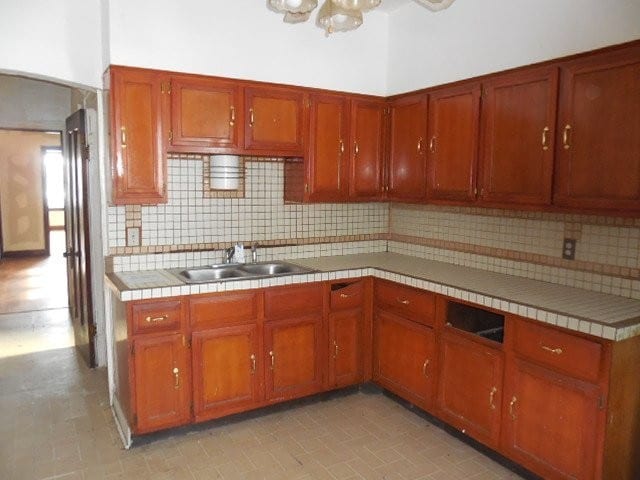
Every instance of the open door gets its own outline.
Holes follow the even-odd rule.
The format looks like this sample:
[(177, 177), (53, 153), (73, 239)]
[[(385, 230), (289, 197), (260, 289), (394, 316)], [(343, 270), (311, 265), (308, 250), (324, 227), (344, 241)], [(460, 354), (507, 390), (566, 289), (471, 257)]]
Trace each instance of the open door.
[(67, 260), (67, 272), (69, 299), (69, 309), (74, 331), (76, 347), (91, 369), (96, 366), (95, 355), (95, 340), (96, 328), (94, 323), (91, 284), (89, 237), (88, 170), (89, 155), (85, 133), (85, 112), (82, 108), (66, 119), (65, 162), (65, 216), (66, 250), (64, 254)]

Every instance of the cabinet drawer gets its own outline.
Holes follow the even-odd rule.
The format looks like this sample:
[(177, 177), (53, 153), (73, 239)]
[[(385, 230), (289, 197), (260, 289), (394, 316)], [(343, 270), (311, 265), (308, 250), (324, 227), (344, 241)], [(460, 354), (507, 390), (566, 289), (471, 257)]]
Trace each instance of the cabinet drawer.
[(514, 347), (515, 352), (537, 363), (545, 365), (559, 371), (590, 381), (597, 381), (600, 377), (601, 371), (603, 347), (600, 343), (527, 321), (517, 320), (515, 324)]
[(389, 282), (377, 281), (375, 284), (374, 297), (376, 304), (383, 307), (387, 310), (391, 310), (412, 320), (431, 327), (434, 323), (435, 303), (435, 297), (432, 293), (398, 284)]
[(354, 283), (335, 283), (331, 284), (330, 301), (330, 310), (339, 310), (362, 307), (364, 289), (362, 280)]
[(132, 332), (133, 335), (148, 333), (159, 332), (179, 331), (182, 327), (182, 304), (181, 300), (168, 300), (166, 301), (138, 302), (131, 304)]
[(189, 313), (190, 323), (193, 328), (211, 328), (241, 324), (257, 320), (259, 309), (259, 293), (254, 291), (244, 292), (224, 293), (211, 295), (190, 299), (189, 304)]
[(275, 318), (291, 317), (303, 314), (322, 312), (323, 303), (322, 284), (301, 285), (271, 288), (265, 291), (265, 316), (267, 320)]

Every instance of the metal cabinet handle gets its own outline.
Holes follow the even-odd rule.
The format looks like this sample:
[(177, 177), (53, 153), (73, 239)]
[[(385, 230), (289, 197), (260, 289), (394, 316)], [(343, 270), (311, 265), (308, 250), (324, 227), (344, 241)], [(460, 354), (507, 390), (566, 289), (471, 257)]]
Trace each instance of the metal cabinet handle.
[(433, 136), (430, 140), (429, 144), (429, 148), (431, 153), (435, 153), (436, 141), (436, 136)]
[(229, 121), (230, 126), (234, 126), (235, 122), (235, 108), (236, 107), (232, 106), (230, 108), (230, 123)]
[(403, 304), (403, 305), (407, 305), (410, 304), (410, 301), (406, 299), (403, 299), (397, 298), (397, 302)]
[(273, 370), (275, 365), (275, 355), (273, 351), (271, 351), (269, 352), (270, 360), (270, 365), (271, 370)]
[(509, 413), (512, 420), (516, 420), (515, 406), (517, 401), (517, 400), (516, 396), (513, 396), (509, 404)]
[(489, 405), (492, 410), (495, 410), (496, 408), (494, 401), (495, 394), (497, 393), (497, 387), (494, 386), (491, 390), (489, 396)]
[(351, 295), (343, 293), (340, 293), (340, 298), (345, 298), (343, 299), (350, 298), (351, 296)]
[(417, 150), (418, 154), (422, 154), (423, 152), (423, 139), (424, 138), (420, 137), (417, 144)]
[(127, 139), (126, 128), (127, 127), (123, 126), (120, 128), (121, 132), (121, 148), (126, 148), (127, 146)]
[(542, 149), (545, 151), (549, 149), (548, 139), (549, 127), (546, 126), (543, 128), (541, 141), (542, 145)]
[(570, 149), (571, 146), (570, 141), (570, 133), (572, 128), (571, 125), (567, 124), (564, 128), (563, 133), (563, 148), (566, 150)]
[(150, 316), (145, 317), (145, 322), (150, 323), (154, 323), (158, 322), (165, 321), (168, 319), (168, 315), (164, 315), (156, 317)]
[(334, 353), (333, 357), (336, 358), (337, 358), (339, 350), (339, 347), (336, 341), (333, 342), (334, 346)]
[(550, 353), (557, 355), (561, 355), (563, 352), (564, 351), (560, 348), (555, 348), (549, 347), (545, 345), (541, 345), (542, 350), (544, 350)]
[(250, 108), (249, 111), (249, 118), (250, 116), (249, 125), (251, 127), (253, 127), (255, 122), (254, 121), (254, 112), (253, 108)]
[(251, 362), (251, 374), (255, 374), (256, 372), (256, 358), (255, 354), (251, 354), (250, 358)]
[(422, 372), (424, 376), (428, 378), (429, 376), (427, 370), (430, 364), (430, 359), (426, 359), (423, 364), (422, 368)]
[(354, 142), (354, 154), (357, 155), (359, 154), (359, 146), (357, 142)]
[(344, 143), (344, 142), (341, 138), (339, 141), (339, 148), (340, 154), (343, 154), (345, 150)]
[(174, 382), (174, 387), (175, 389), (179, 389), (180, 385), (179, 370), (177, 367), (174, 367), (172, 372), (174, 376), (175, 384)]

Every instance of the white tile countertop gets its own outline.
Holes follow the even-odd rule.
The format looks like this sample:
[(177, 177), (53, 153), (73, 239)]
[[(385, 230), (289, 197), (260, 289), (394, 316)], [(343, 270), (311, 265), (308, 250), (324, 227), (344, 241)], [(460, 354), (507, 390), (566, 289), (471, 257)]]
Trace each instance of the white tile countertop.
[(271, 286), (365, 276), (370, 275), (423, 289), (577, 331), (612, 340), (620, 341), (640, 334), (640, 301), (601, 293), (503, 274), (392, 253), (367, 254), (332, 256), (286, 261), (316, 270), (312, 273), (251, 280), (241, 280), (187, 285), (165, 270), (110, 273), (107, 277), (112, 288), (122, 301), (267, 287)]

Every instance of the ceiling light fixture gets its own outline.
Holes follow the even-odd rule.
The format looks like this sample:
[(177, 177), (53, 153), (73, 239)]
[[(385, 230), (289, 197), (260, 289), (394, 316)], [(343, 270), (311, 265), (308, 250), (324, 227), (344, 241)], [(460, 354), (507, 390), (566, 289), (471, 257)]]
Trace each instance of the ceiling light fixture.
[[(318, 12), (316, 19), (317, 25), (325, 30), (327, 35), (334, 32), (354, 30), (363, 23), (363, 13), (373, 9), (380, 5), (381, 0), (325, 0)], [(268, 7), (275, 12), (284, 14), (284, 23), (302, 23), (309, 19), (312, 12), (318, 5), (318, 0), (267, 0)], [(444, 10), (456, 0), (413, 0), (433, 11)]]

